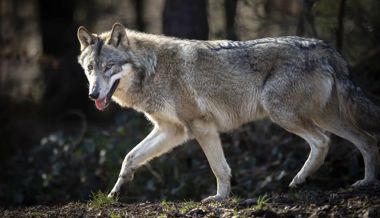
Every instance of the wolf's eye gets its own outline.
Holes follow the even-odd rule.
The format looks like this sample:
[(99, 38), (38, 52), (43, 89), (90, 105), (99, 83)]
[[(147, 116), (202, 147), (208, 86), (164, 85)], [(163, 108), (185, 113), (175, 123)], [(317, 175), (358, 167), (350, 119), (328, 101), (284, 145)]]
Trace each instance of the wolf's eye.
[(88, 70), (88, 71), (92, 71), (93, 70), (93, 66), (91, 64), (87, 66)]
[(111, 69), (113, 65), (111, 64), (105, 66), (105, 71), (107, 71)]

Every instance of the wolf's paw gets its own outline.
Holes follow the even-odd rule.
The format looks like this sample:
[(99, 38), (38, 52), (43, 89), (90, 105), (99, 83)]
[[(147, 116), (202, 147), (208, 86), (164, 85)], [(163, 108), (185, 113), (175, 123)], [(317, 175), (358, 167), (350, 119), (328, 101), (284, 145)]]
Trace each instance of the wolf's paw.
[(305, 182), (305, 179), (303, 178), (301, 178), (297, 176), (295, 177), (294, 177), (292, 181), (289, 185), (290, 188), (296, 188), (300, 186), (301, 184)]
[(212, 195), (214, 196), (210, 196), (206, 198), (201, 201), (202, 203), (217, 202), (221, 202), (226, 200), (227, 198), (227, 197), (219, 195)]
[(377, 181), (378, 180), (372, 179), (361, 179), (363, 180), (359, 180), (355, 182), (355, 183), (351, 185), (354, 188), (359, 188), (366, 187), (374, 185)]
[(117, 199), (119, 195), (119, 192), (115, 191), (111, 191), (107, 196), (108, 198), (112, 198)]

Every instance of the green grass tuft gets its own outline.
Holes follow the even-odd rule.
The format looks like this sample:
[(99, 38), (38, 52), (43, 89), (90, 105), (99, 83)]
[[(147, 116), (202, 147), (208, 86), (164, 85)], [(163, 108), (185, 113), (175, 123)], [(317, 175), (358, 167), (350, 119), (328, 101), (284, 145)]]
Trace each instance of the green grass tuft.
[(121, 218), (124, 217), (120, 214), (115, 213), (111, 213), (110, 216), (110, 218)]
[(175, 208), (173, 204), (165, 200), (163, 200), (162, 202), (161, 200), (161, 205), (164, 211), (169, 212), (175, 210)]
[(179, 212), (180, 211), (182, 213), (186, 213), (195, 208), (201, 205), (199, 204), (201, 203), (199, 203), (192, 201), (184, 201), (184, 202), (180, 204)]
[(236, 204), (243, 200), (241, 197), (237, 196), (233, 195), (235, 196), (231, 196), (229, 200), (231, 203)]
[(255, 209), (260, 210), (264, 208), (266, 206), (270, 199), (267, 195), (262, 195), (264, 196), (259, 196), (259, 198), (257, 200), (256, 204)]
[(91, 194), (91, 197), (89, 202), (92, 207), (98, 208), (114, 204), (118, 201), (118, 198), (108, 198), (106, 193), (100, 192), (102, 191), (98, 191), (96, 192)]

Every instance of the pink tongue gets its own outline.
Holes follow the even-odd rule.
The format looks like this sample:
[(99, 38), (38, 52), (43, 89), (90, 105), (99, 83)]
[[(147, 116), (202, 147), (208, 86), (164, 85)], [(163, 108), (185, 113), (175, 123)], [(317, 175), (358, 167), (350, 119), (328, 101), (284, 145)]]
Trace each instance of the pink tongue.
[(103, 110), (105, 109), (107, 105), (107, 101), (106, 98), (101, 99), (95, 100), (95, 105), (98, 110)]

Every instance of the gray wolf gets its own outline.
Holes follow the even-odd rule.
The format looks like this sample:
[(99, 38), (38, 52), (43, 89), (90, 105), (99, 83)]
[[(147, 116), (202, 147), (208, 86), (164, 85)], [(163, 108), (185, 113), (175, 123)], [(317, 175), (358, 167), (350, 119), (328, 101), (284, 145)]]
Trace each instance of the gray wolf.
[(229, 196), (231, 171), (224, 155), (219, 133), (230, 131), (246, 123), (262, 117), (269, 117), (272, 121), (290, 132), (302, 137), (310, 146), (310, 153), (304, 165), (291, 182), (289, 187), (295, 187), (303, 182), (322, 165), (329, 149), (329, 132), (337, 135), (353, 143), (363, 156), (365, 171), (364, 178), (354, 183), (355, 187), (372, 185), (376, 181), (379, 158), (375, 133), (379, 128), (380, 108), (368, 99), (360, 88), (356, 86), (350, 78), (348, 64), (338, 52), (320, 40), (296, 37), (267, 38), (249, 41), (208, 41), (186, 40), (137, 32), (127, 29), (120, 24), (114, 24), (111, 31), (99, 34), (90, 33), (86, 28), (80, 27), (77, 34), (81, 47), (79, 62), (83, 68), (89, 82), (89, 97), (94, 100), (97, 108), (103, 111), (112, 100), (124, 107), (129, 107), (143, 113), (154, 125), (152, 132), (126, 155), (117, 181), (108, 197), (117, 196), (123, 184), (132, 180), (134, 173), (139, 167), (153, 158), (168, 152), (187, 140), (196, 139), (206, 156), (217, 181), (217, 193), (203, 201), (223, 200)]

